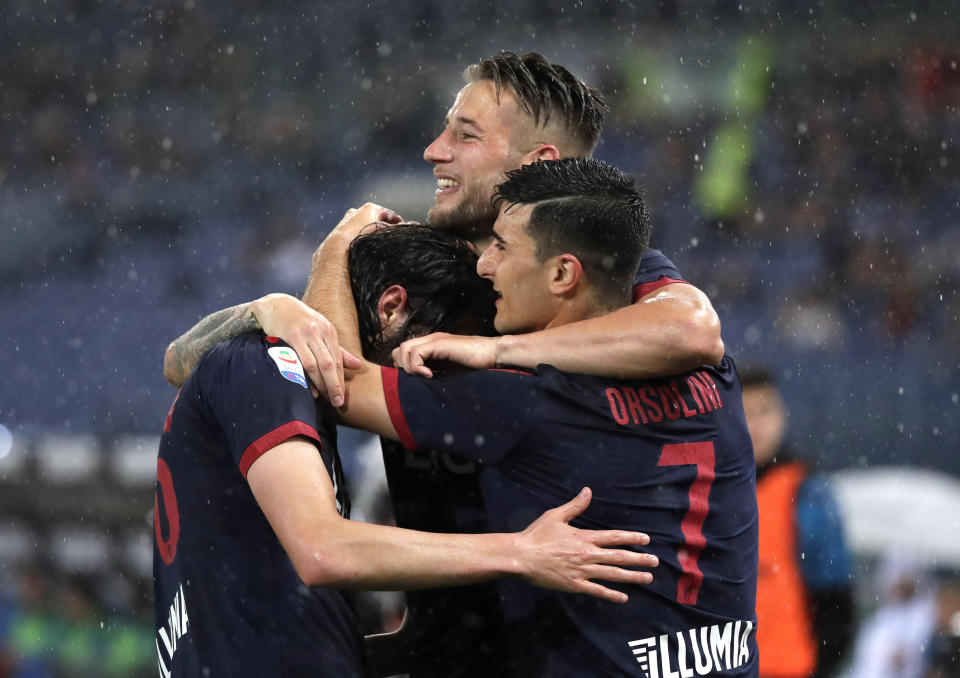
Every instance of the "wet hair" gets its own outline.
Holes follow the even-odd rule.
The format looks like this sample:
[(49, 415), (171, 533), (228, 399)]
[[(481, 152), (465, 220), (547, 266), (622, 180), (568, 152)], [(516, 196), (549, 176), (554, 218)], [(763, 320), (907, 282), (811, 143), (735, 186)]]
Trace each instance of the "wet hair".
[(551, 64), (542, 54), (530, 53), (520, 56), (508, 51), (504, 51), (468, 67), (464, 77), (470, 82), (488, 80), (494, 82), (498, 99), (504, 83), (512, 89), (524, 111), (532, 116), (537, 127), (546, 126), (552, 118), (559, 118), (567, 135), (576, 146), (574, 155), (590, 156), (598, 142), (608, 108), (600, 91), (572, 75), (566, 68), (558, 64)]
[(649, 241), (651, 229), (642, 193), (633, 180), (608, 163), (588, 158), (567, 158), (533, 163), (507, 173), (507, 181), (497, 186), (493, 200), (496, 205), (535, 204), (524, 230), (536, 243), (535, 254), (540, 261), (552, 256), (568, 253), (577, 257), (582, 265), (588, 281), (598, 295), (598, 301), (609, 307), (618, 307), (630, 302), (634, 278), (641, 256)]
[[(492, 336), (496, 296), (489, 281), (479, 277), (476, 271), (477, 255), (470, 243), (450, 233), (419, 224), (403, 224), (392, 226), (377, 223), (351, 242), (348, 253), (350, 280), (358, 317), (363, 353), (368, 359), (380, 362), (403, 340), (437, 331)], [(380, 296), (392, 285), (401, 285), (407, 293), (407, 320), (399, 334), (388, 340), (384, 337), (377, 313)]]

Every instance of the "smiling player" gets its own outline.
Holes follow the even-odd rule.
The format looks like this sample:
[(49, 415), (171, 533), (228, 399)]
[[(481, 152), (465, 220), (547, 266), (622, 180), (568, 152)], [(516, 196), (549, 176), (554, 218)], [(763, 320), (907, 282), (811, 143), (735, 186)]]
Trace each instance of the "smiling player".
[[(402, 442), (408, 450), (429, 449), (450, 453), (477, 464), (488, 524), (496, 529), (514, 529), (578, 485), (589, 484), (597, 490), (594, 505), (580, 518), (584, 526), (647, 530), (661, 565), (650, 588), (626, 587), (631, 601), (620, 608), (510, 581), (497, 583), (506, 624), (510, 676), (757, 675), (755, 598), (757, 571), (757, 516), (753, 456), (734, 362), (727, 356), (717, 365), (661, 379), (627, 381), (573, 374), (542, 364), (533, 371), (486, 370), (432, 379), (406, 375), (396, 369), (366, 364), (350, 383), (344, 421)], [(523, 333), (564, 326), (598, 316), (629, 302), (632, 276), (650, 233), (642, 200), (632, 183), (611, 166), (584, 158), (530, 164), (513, 172), (497, 192), (500, 210), (491, 241), (476, 267), (500, 295), (494, 324), (499, 332)], [(354, 336), (356, 327), (340, 323), (341, 337)], [(341, 323), (337, 307), (320, 309)]]

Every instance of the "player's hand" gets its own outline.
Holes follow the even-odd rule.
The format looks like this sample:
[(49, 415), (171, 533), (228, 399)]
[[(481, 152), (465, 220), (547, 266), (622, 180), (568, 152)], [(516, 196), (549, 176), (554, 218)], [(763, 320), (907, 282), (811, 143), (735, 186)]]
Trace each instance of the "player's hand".
[(425, 364), (432, 360), (441, 360), (454, 362), (475, 369), (487, 369), (496, 367), (496, 348), (499, 337), (471, 336), (455, 335), (439, 332), (405, 341), (391, 353), (395, 365), (410, 374), (431, 378), (434, 372)]
[(250, 308), (266, 335), (279, 337), (293, 348), (297, 354), (316, 393), (324, 395), (337, 408), (343, 404), (345, 391), (344, 380), (344, 367), (357, 370), (362, 364), (359, 359), (340, 347), (335, 328), (323, 315), (312, 309), (294, 297), (284, 294), (269, 294), (251, 303)]
[(341, 220), (333, 230), (329, 237), (343, 238), (349, 243), (368, 225), (375, 223), (397, 224), (405, 221), (398, 213), (374, 203), (368, 202), (358, 208), (348, 209)]
[(546, 512), (517, 536), (520, 543), (522, 576), (530, 582), (541, 587), (576, 593), (585, 593), (613, 602), (627, 602), (627, 595), (590, 580), (596, 579), (633, 584), (650, 584), (653, 580), (652, 574), (623, 568), (632, 567), (653, 568), (660, 563), (656, 556), (623, 549), (607, 548), (614, 546), (642, 546), (649, 543), (649, 537), (642, 533), (619, 530), (585, 530), (572, 527), (568, 523), (589, 507), (592, 495), (590, 488), (584, 488), (572, 501)]
[(337, 253), (345, 252), (353, 240), (369, 225), (375, 223), (397, 224), (403, 222), (402, 217), (395, 212), (374, 203), (366, 203), (360, 207), (348, 209), (341, 220), (316, 249), (313, 254), (311, 270), (308, 281), (307, 290), (311, 289), (315, 279), (319, 279), (323, 271), (323, 254), (325, 250)]

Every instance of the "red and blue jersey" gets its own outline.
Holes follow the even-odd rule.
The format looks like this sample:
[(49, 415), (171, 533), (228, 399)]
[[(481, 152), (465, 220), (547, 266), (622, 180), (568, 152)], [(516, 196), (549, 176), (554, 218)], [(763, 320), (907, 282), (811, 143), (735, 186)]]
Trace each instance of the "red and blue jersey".
[(754, 461), (734, 362), (728, 356), (719, 365), (653, 381), (626, 381), (563, 373), (544, 364), (531, 373), (494, 369), (426, 380), (383, 367), (384, 388), (391, 417), (405, 447), (454, 454), (479, 465), (479, 479), (488, 531), (520, 531), (546, 510), (568, 501), (585, 485), (594, 491), (592, 505), (573, 524), (583, 528), (636, 530), (651, 535), (647, 550), (661, 559), (649, 586), (611, 585), (628, 593), (629, 603), (620, 605), (585, 596), (539, 589), (518, 580), (501, 580), (498, 585), (513, 675), (590, 676), (755, 676), (757, 669), (755, 601), (758, 535)]
[[(471, 676), (503, 675), (506, 670), (505, 638), (496, 583), (489, 582), (474, 585), (407, 592), (408, 618), (406, 628), (411, 645), (410, 678), (465, 678)], [(487, 531), (486, 510), (473, 463), (446, 452), (406, 451), (397, 443), (383, 439), (384, 461), (396, 520), (399, 527), (433, 532), (476, 533)], [(634, 299), (638, 299), (666, 284), (685, 281), (673, 263), (659, 251), (649, 248), (643, 254), (635, 280)]]
[[(493, 581), (474, 585), (406, 592), (408, 615), (406, 626), (411, 649), (410, 678), (442, 677), (447, 678), (505, 675), (505, 636), (500, 612), (497, 586)], [(393, 441), (382, 440), (385, 467), (396, 520), (399, 527), (431, 532), (476, 533), (487, 531), (486, 510), (473, 463), (446, 452), (409, 451)], [(674, 264), (658, 250), (648, 249), (643, 254), (635, 281), (634, 300), (672, 282), (685, 282)]]
[(309, 390), (298, 358), (285, 343), (252, 332), (222, 343), (209, 350), (181, 389), (167, 417), (160, 443), (155, 511), (154, 580), (158, 663), (160, 675), (177, 677), (361, 675), (361, 640), (353, 609), (337, 590), (307, 587), (299, 577), (246, 482), (247, 471), (259, 457), (295, 435), (313, 440), (337, 489), (337, 503), (344, 517), (349, 512), (333, 425), (326, 422)]

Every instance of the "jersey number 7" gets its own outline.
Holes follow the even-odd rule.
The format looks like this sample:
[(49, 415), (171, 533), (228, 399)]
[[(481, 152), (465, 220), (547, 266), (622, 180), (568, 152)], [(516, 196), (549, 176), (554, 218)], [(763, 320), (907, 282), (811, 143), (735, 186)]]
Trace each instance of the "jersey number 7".
[(683, 573), (678, 580), (677, 599), (681, 604), (696, 605), (703, 578), (702, 572), (699, 568), (697, 562), (706, 542), (702, 529), (709, 507), (709, 491), (715, 476), (715, 450), (713, 441), (700, 442), (667, 444), (663, 446), (658, 466), (696, 465), (697, 475), (688, 493), (689, 508), (681, 523), (681, 529), (684, 539), (684, 545), (678, 550), (678, 557)]

